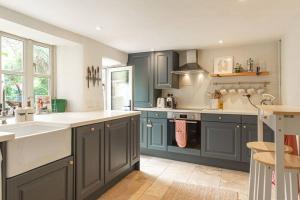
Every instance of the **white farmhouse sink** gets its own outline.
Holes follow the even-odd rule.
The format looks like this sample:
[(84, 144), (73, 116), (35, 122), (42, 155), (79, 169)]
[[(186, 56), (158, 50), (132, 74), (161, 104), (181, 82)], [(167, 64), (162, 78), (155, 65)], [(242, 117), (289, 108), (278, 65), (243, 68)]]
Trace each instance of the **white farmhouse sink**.
[(63, 124), (50, 123), (38, 122), (26, 122), (17, 124), (0, 126), (0, 132), (11, 132), (15, 134), (15, 139), (7, 142), (7, 178), (12, 177), (49, 163), (71, 155), (71, 130), (70, 126)]

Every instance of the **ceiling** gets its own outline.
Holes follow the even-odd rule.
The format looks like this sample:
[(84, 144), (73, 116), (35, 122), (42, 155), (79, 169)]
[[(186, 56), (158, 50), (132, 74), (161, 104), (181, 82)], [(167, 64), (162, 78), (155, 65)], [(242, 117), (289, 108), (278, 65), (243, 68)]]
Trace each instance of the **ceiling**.
[[(0, 0), (1, 5), (39, 19), (49, 23), (83, 35), (87, 36), (128, 53), (155, 50), (178, 49), (204, 48), (221, 46), (225, 46), (269, 40), (279, 39), (289, 27), (291, 22), (300, 17), (300, 0), (125, 0), (30, 0)], [(218, 43), (219, 40), (224, 40), (223, 44)], [(101, 27), (102, 30), (96, 30), (96, 27)]]

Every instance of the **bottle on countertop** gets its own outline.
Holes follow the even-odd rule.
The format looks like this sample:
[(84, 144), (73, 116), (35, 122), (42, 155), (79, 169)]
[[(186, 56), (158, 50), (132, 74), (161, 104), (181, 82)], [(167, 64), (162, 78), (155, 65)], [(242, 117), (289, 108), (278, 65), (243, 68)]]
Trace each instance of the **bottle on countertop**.
[(26, 120), (26, 110), (24, 108), (18, 107), (15, 109), (15, 121), (18, 122), (25, 122)]

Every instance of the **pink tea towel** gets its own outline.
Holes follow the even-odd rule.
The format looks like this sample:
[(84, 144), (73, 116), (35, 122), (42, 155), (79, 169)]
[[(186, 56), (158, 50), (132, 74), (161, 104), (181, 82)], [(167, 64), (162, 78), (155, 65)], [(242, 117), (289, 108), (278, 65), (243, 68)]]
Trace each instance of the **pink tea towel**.
[(177, 144), (179, 147), (184, 148), (187, 146), (187, 136), (186, 125), (186, 121), (182, 120), (175, 120), (175, 136)]

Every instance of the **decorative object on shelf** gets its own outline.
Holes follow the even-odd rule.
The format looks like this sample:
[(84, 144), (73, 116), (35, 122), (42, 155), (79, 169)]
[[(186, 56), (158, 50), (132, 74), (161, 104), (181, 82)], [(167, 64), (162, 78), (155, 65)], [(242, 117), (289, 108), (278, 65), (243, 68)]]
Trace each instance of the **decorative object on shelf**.
[(242, 70), (242, 65), (240, 63), (236, 63), (234, 69), (233, 68), (233, 73), (240, 73)]
[(253, 95), (257, 92), (256, 91), (254, 88), (250, 88), (246, 90), (247, 92), (247, 94)]
[(94, 68), (94, 66), (89, 67), (88, 65), (87, 70), (87, 74), (86, 78), (88, 87), (89, 89), (90, 84), (90, 80), (92, 83), (94, 87), (96, 85), (96, 81), (98, 86), (100, 85), (101, 78), (100, 77), (100, 70), (99, 66), (96, 68)]
[(214, 58), (214, 73), (217, 74), (228, 73), (232, 73), (233, 69), (233, 56), (222, 56), (224, 57), (220, 57)]
[(256, 75), (260, 75), (260, 66), (257, 66), (256, 69)]
[(251, 58), (250, 57), (247, 61), (247, 68), (248, 72), (253, 72), (254, 68), (254, 60)]

